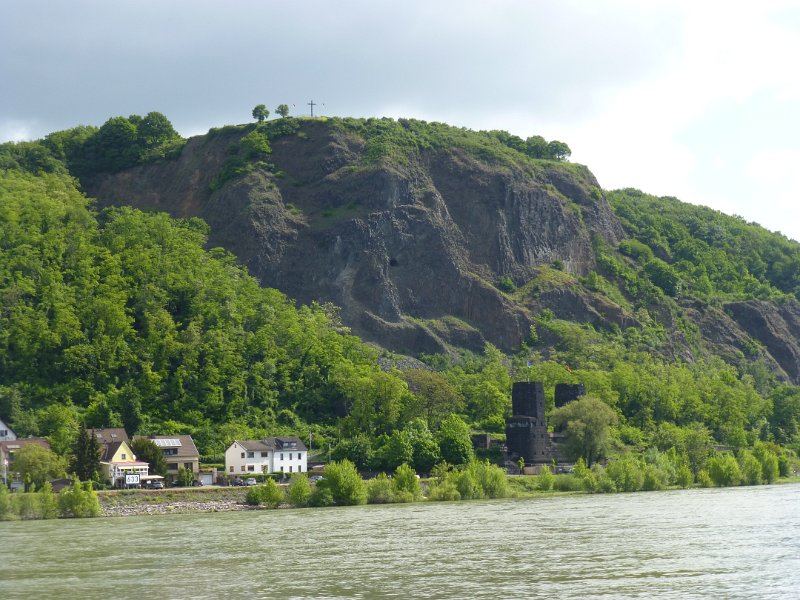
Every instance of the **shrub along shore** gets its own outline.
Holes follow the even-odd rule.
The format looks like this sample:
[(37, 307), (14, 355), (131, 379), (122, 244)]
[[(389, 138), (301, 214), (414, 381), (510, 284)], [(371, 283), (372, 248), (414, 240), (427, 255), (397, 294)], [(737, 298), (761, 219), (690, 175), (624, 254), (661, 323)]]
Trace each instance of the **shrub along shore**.
[(287, 486), (268, 478), (263, 484), (247, 488), (225, 487), (154, 490), (94, 491), (90, 483), (78, 483), (55, 494), (49, 484), (34, 492), (12, 494), (0, 485), (0, 520), (18, 520), (111, 516), (128, 516), (198, 512), (216, 512), (265, 508), (295, 508), (440, 501), (526, 497), (558, 493), (606, 493), (684, 489), (694, 487), (723, 487), (800, 481), (797, 476), (778, 480), (778, 471), (769, 456), (759, 456), (747, 453), (737, 459), (729, 455), (720, 456), (696, 475), (680, 468), (672, 470), (643, 461), (632, 455), (618, 459), (605, 467), (597, 465), (590, 469), (580, 459), (571, 474), (553, 474), (544, 466), (539, 475), (508, 476), (500, 467), (478, 460), (454, 467), (443, 464), (435, 467), (429, 478), (423, 480), (405, 463), (390, 476), (384, 473), (368, 480), (363, 479), (354, 464), (347, 460), (329, 463), (325, 468), (323, 478), (313, 484), (305, 473), (294, 474)]

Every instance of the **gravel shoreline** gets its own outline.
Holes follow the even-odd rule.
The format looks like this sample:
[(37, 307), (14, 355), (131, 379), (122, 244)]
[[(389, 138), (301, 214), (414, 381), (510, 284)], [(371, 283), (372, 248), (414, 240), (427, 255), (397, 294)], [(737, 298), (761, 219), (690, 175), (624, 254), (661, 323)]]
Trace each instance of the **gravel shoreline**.
[(255, 508), (248, 505), (233, 501), (173, 501), (167, 503), (136, 505), (129, 505), (101, 506), (102, 516), (107, 517), (119, 517), (167, 514), (178, 514), (200, 512), (220, 512), (250, 510)]

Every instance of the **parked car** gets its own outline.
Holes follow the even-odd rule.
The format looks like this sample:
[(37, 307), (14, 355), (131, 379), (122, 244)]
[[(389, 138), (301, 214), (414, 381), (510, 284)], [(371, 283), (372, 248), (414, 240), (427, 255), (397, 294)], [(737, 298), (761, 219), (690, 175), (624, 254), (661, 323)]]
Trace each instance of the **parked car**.
[(310, 481), (315, 483), (320, 481), (324, 479), (325, 478), (321, 475), (312, 475), (309, 479)]
[(164, 485), (163, 481), (158, 480), (160, 481), (152, 481), (150, 485), (150, 489), (155, 489), (162, 490), (164, 489)]
[(244, 483), (248, 486), (253, 486), (257, 485), (257, 481), (255, 478), (251, 477), (249, 478), (247, 478)]
[(230, 485), (233, 486), (242, 486), (246, 485), (244, 481), (241, 479), (238, 478), (231, 480)]

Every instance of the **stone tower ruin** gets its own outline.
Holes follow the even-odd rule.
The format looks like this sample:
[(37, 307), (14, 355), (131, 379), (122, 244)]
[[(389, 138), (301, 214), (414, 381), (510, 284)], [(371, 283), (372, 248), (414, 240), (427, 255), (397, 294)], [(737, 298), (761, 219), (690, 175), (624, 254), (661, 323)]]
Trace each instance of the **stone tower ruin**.
[(512, 415), (506, 422), (507, 447), (509, 454), (518, 457), (522, 457), (526, 464), (541, 464), (550, 462), (552, 455), (545, 414), (544, 388), (542, 382), (514, 382), (512, 389)]

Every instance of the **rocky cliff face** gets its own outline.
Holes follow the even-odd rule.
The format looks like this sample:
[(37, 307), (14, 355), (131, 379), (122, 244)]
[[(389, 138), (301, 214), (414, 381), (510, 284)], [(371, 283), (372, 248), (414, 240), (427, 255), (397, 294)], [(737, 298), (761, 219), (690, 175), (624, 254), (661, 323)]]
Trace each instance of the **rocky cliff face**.
[(582, 275), (594, 268), (593, 234), (615, 245), (623, 233), (588, 169), (575, 165), (541, 162), (533, 168), (482, 160), (459, 148), (416, 153), (403, 163), (364, 161), (364, 140), (320, 122), (305, 122), (299, 134), (274, 141), (271, 170), (256, 170), (212, 193), (209, 186), (224, 162), (228, 145), (236, 141), (236, 134), (191, 139), (178, 160), (135, 168), (89, 182), (86, 191), (102, 204), (127, 204), (149, 210), (164, 210), (176, 216), (202, 216), (211, 226), (209, 245), (229, 248), (265, 286), (274, 286), (301, 302), (329, 301), (341, 306), (343, 321), (364, 338), (401, 352), (438, 352), (448, 344), (477, 349), (487, 340), (509, 351), (518, 346), (530, 332), (530, 307), (514, 301), (493, 284), (501, 277), (508, 277), (519, 285), (530, 279), (539, 265), (560, 261), (566, 271)]
[[(240, 129), (191, 139), (178, 159), (136, 168), (84, 182), (87, 193), (102, 205), (125, 204), (148, 210), (162, 210), (179, 217), (200, 216), (210, 224), (209, 245), (228, 248), (266, 286), (276, 287), (302, 303), (331, 302), (341, 307), (342, 320), (358, 335), (391, 350), (410, 354), (442, 352), (451, 346), (480, 350), (486, 341), (511, 352), (528, 338), (533, 317), (547, 307), (558, 317), (607, 329), (639, 326), (634, 311), (581, 284), (577, 277), (596, 269), (593, 239), (615, 247), (625, 234), (588, 169), (575, 164), (490, 159), (458, 146), (405, 153), (402, 160), (370, 157), (367, 142), (357, 134), (321, 121), (305, 120), (298, 131), (272, 141), (271, 166), (258, 167), (212, 192), (212, 184), (244, 132)], [(791, 299), (779, 303), (753, 300), (713, 306), (694, 301), (679, 302), (673, 309), (655, 306), (648, 309), (668, 332), (664, 356), (690, 361), (701, 355), (717, 355), (732, 363), (759, 357), (784, 379), (800, 383), (800, 304)], [(686, 339), (686, 322), (697, 328), (699, 341)], [(510, 282), (521, 288), (512, 294)]]

